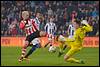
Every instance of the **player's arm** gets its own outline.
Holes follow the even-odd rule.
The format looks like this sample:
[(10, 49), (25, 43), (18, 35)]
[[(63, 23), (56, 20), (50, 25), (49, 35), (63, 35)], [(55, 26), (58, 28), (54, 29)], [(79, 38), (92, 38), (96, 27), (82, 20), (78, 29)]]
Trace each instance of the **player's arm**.
[(91, 27), (88, 23), (87, 25), (83, 27), (86, 31), (87, 32), (89, 32), (93, 30), (92, 25)]
[(24, 22), (20, 22), (19, 28), (20, 27), (22, 29), (24, 29), (25, 25), (25, 23)]
[(67, 41), (71, 42), (75, 41), (75, 36), (76, 38), (75, 34), (73, 38), (68, 38), (61, 35), (60, 35), (58, 39), (58, 41), (63, 41), (61, 42)]
[(83, 20), (81, 23), (86, 25), (82, 27), (86, 32), (89, 32), (93, 30), (92, 26), (89, 25), (86, 20)]
[(71, 42), (75, 41), (75, 38), (66, 38), (66, 41), (70, 41)]

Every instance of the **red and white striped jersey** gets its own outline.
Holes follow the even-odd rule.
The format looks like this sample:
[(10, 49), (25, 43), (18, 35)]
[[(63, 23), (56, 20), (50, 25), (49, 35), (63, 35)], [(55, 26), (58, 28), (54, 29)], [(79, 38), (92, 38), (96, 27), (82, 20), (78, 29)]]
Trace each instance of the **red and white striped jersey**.
[[(20, 28), (24, 30), (25, 30), (27, 36), (28, 35), (29, 35), (35, 32), (37, 29), (38, 28), (34, 20), (35, 19), (28, 19), (27, 21), (23, 21), (23, 19), (20, 23)], [(27, 24), (24, 23), (27, 22)]]

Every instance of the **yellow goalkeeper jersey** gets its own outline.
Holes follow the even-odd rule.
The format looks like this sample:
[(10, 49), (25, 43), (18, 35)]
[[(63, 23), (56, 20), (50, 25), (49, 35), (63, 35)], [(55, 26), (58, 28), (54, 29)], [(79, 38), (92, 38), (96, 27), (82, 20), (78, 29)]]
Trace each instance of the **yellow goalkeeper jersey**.
[(74, 34), (73, 38), (68, 39), (70, 38), (66, 38), (66, 40), (69, 44), (71, 41), (71, 45), (73, 42), (73, 45), (81, 46), (86, 33), (87, 32), (93, 31), (92, 30), (92, 25), (91, 27), (88, 23), (86, 26), (83, 26), (75, 30), (75, 34)]

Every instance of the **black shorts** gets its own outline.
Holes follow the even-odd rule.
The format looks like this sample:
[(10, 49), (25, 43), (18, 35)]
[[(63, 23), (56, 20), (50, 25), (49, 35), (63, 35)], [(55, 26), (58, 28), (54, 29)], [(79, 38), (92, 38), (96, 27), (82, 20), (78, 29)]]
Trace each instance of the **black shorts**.
[(37, 31), (31, 34), (26, 37), (26, 41), (29, 41), (29, 43), (34, 39), (40, 37), (39, 33), (40, 35), (40, 31)]

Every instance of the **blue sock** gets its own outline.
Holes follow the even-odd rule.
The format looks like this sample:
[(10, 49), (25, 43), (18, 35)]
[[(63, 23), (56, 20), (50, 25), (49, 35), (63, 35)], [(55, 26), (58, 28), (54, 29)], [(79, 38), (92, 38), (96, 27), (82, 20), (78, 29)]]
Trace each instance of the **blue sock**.
[(29, 51), (25, 57), (26, 58), (33, 53), (36, 49), (37, 48), (35, 44), (33, 47), (32, 45), (32, 47)]

